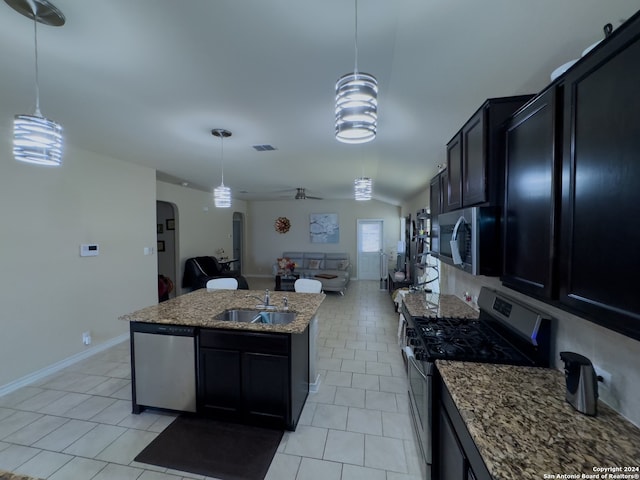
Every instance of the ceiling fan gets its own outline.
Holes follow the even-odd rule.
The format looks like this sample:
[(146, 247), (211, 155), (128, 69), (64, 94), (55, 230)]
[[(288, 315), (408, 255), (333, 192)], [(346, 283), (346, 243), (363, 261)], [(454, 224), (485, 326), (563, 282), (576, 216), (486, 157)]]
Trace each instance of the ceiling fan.
[(311, 199), (322, 200), (322, 197), (310, 196), (305, 193), (305, 188), (297, 187), (296, 190), (297, 191), (294, 198), (297, 200)]

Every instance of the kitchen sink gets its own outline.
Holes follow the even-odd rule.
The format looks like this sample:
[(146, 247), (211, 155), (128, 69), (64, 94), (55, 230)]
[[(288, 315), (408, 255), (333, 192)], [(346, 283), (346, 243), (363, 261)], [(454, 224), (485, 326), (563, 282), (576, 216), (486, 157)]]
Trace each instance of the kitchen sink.
[(290, 323), (296, 319), (296, 312), (285, 312), (269, 311), (255, 310), (233, 309), (228, 309), (214, 318), (218, 320), (233, 322), (252, 323), (275, 324), (281, 325)]

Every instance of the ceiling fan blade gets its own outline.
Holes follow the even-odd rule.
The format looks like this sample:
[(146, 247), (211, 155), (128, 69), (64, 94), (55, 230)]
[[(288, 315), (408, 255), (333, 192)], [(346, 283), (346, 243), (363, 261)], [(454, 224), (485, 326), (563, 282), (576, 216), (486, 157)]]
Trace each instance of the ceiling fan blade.
[(308, 195), (304, 198), (309, 199), (320, 200), (324, 200), (323, 199), (322, 197), (308, 196)]

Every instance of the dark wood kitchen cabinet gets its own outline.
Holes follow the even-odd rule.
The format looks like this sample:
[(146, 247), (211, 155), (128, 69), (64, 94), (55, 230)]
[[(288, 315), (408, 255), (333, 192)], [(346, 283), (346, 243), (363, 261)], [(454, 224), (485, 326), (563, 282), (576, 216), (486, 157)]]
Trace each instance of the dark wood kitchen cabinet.
[(435, 386), (436, 396), (434, 419), (435, 428), (434, 457), (434, 469), (431, 476), (435, 480), (493, 480), (484, 461), (464, 422), (462, 417), (442, 378), (437, 373)]
[(446, 174), (446, 188), (443, 194), (443, 212), (453, 211), (462, 207), (462, 133), (458, 132), (449, 142), (446, 146), (447, 165)]
[(487, 205), (502, 205), (504, 177), (504, 124), (511, 114), (531, 99), (533, 94), (489, 99), (479, 108), (447, 145), (447, 193), (444, 211), (451, 211), (459, 208), (482, 204)]
[(198, 385), (198, 413), (233, 421), (294, 430), (307, 397), (309, 385), (309, 328), (301, 334), (267, 333), (246, 331), (235, 331), (216, 329), (204, 329), (200, 330)]
[(447, 170), (445, 169), (432, 178), (430, 185), (430, 208), (431, 218), (429, 234), (430, 238), (430, 249), (433, 251), (439, 251), (439, 228), (438, 215), (444, 212), (444, 196), (446, 189)]
[(557, 97), (562, 99), (562, 88), (554, 84), (519, 111), (514, 114), (506, 126), (505, 199), (503, 219), (503, 274), (501, 279), (503, 284), (527, 294), (549, 300), (556, 296), (555, 272), (559, 193), (559, 175), (562, 117), (558, 107)]
[(559, 299), (562, 304), (591, 320), (640, 340), (640, 296), (634, 287), (633, 278), (640, 264), (638, 249), (640, 242), (640, 110), (640, 11), (564, 75), (564, 111), (560, 259), (559, 270), (560, 286)]

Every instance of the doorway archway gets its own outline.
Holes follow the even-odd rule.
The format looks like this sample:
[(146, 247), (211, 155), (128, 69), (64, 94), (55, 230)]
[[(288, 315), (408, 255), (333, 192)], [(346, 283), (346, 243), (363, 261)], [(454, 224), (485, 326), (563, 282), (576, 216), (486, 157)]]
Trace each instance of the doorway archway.
[(173, 282), (174, 286), (173, 290), (169, 293), (169, 298), (174, 298), (177, 294), (180, 283), (180, 279), (178, 279), (177, 256), (178, 225), (177, 210), (176, 206), (171, 203), (163, 201), (156, 201), (156, 208), (157, 240), (157, 253), (158, 275), (163, 275), (168, 278)]

